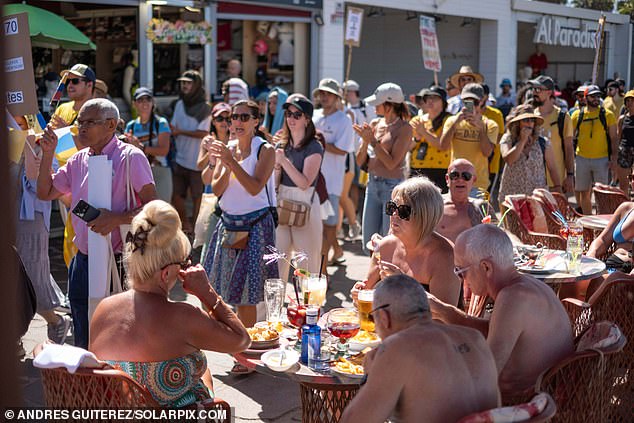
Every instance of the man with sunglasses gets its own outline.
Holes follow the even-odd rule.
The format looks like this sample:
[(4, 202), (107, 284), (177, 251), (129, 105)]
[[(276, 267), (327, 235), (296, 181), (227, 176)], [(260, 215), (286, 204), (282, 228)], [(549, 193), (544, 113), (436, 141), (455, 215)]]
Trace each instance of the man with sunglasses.
[(597, 85), (591, 85), (586, 88), (585, 96), (587, 105), (572, 113), (572, 122), (575, 129), (574, 136), (576, 140), (575, 177), (575, 193), (584, 214), (591, 214), (592, 210), (591, 198), (593, 182), (608, 184), (610, 169), (614, 174), (617, 169), (616, 160), (618, 149), (616, 118), (612, 112), (604, 108), (601, 103), (602, 92)]
[[(533, 105), (537, 108), (535, 113), (544, 118), (543, 128), (545, 137), (549, 138), (554, 155), (559, 181), (563, 181), (563, 189), (564, 193), (573, 191), (574, 187), (574, 162), (573, 129), (572, 122), (568, 114), (555, 105), (556, 99), (554, 94), (555, 86), (553, 79), (548, 76), (542, 75), (535, 79), (528, 82), (533, 88)], [(548, 186), (552, 189), (555, 185), (551, 177), (550, 173), (547, 168), (547, 180)]]
[(454, 251), (455, 274), (461, 278), (476, 296), (491, 298), (496, 303), (489, 320), (467, 314), (453, 306), (447, 304), (428, 294), (433, 318), (451, 324), (457, 324), (476, 329), (486, 336), (497, 366), (499, 386), (503, 396), (517, 394), (533, 387), (540, 374), (574, 351), (572, 331), (570, 321), (562, 304), (550, 287), (530, 275), (518, 272), (515, 268), (513, 246), (505, 232), (493, 225), (479, 225), (462, 233), (457, 239)]
[(84, 64), (76, 64), (70, 69), (65, 70), (60, 73), (61, 78), (66, 78), (66, 91), (71, 101), (59, 105), (51, 118), (51, 124), (55, 129), (65, 127), (74, 124), (80, 109), (85, 103), (93, 97), (93, 93), (95, 86), (96, 77), (95, 73), (91, 68)]
[[(180, 93), (179, 98), (174, 107), (174, 111), (170, 123), (172, 135), (175, 141), (176, 153), (172, 164), (173, 178), (172, 204), (179, 214), (184, 232), (191, 235), (198, 213), (203, 191), (201, 172), (197, 166), (199, 150), (203, 138), (209, 133), (211, 122), (211, 109), (206, 100), (205, 91), (201, 75), (196, 70), (187, 70), (177, 80), (180, 84)], [(192, 216), (191, 221), (187, 215), (185, 203), (189, 194), (193, 203)]]
[(475, 186), (471, 193), (471, 197), (478, 197), (479, 192), (486, 192), (489, 187), (489, 158), (494, 152), (494, 148), (498, 141), (498, 134), (500, 129), (496, 123), (483, 115), (485, 104), (483, 100), (485, 96), (483, 87), (479, 84), (471, 83), (465, 86), (460, 94), (465, 106), (457, 115), (448, 118), (444, 125), (440, 141), (441, 149), (451, 149), (451, 160), (462, 158), (469, 160), (474, 166), (477, 177), (475, 181)]
[(499, 397), (496, 366), (493, 356), (483, 336), (475, 330), (459, 326), (442, 324), (432, 320), (426, 293), (423, 287), (410, 276), (400, 274), (387, 277), (378, 284), (374, 293), (373, 304), (374, 308), (370, 313), (374, 319), (376, 331), (382, 338), (381, 344), (366, 355), (364, 366), (367, 376), (366, 382), (344, 411), (341, 422), (383, 422), (387, 420), (409, 422), (454, 422), (469, 414), (498, 406)]
[(74, 155), (52, 175), (51, 168), (58, 139), (50, 124), (45, 129), (41, 144), (43, 153), (37, 183), (37, 196), (42, 200), (53, 200), (72, 192), (72, 209), (81, 200), (88, 201), (89, 185), (88, 187), (89, 162), (90, 156), (103, 155), (112, 163), (112, 177), (111, 210), (100, 209), (100, 215), (87, 223), (75, 215), (70, 216), (75, 235), (74, 242), (79, 250), (69, 265), (69, 297), (74, 328), (75, 345), (84, 348), (88, 348), (88, 294), (89, 290), (88, 273), (88, 234), (90, 230), (103, 236), (110, 235), (116, 262), (120, 265), (123, 246), (119, 226), (130, 223), (133, 217), (139, 210), (127, 210), (127, 187), (128, 181), (142, 205), (156, 199), (156, 191), (149, 162), (141, 150), (120, 140), (114, 135), (119, 118), (119, 110), (110, 100), (100, 98), (88, 100), (80, 110), (77, 119), (78, 133), (77, 137), (79, 142), (86, 147)]
[(495, 219), (495, 213), (488, 202), (482, 199), (469, 198), (469, 194), (476, 180), (475, 169), (472, 163), (465, 159), (457, 159), (450, 164), (447, 170), (446, 179), (449, 189), (449, 193), (443, 195), (444, 203), (444, 210), (442, 218), (436, 227), (436, 231), (453, 242), (455, 242), (459, 234), (472, 227), (481, 223), (486, 214)]

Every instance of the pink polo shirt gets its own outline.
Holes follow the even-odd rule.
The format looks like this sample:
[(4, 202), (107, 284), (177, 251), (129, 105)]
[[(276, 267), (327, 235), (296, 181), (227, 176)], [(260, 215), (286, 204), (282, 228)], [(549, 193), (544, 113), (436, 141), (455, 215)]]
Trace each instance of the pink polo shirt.
[[(141, 150), (129, 144), (120, 141), (114, 136), (109, 143), (103, 148), (102, 153), (112, 161), (113, 171), (111, 210), (118, 213), (126, 211), (126, 190), (125, 155), (129, 155), (130, 165), (130, 180), (136, 194), (147, 184), (154, 184), (152, 173), (148, 160)], [(54, 188), (63, 194), (72, 193), (71, 211), (80, 200), (88, 201), (88, 158), (94, 154), (90, 148), (84, 148), (72, 156), (52, 177)], [(88, 254), (88, 227), (86, 223), (71, 213), (71, 222), (75, 232), (74, 243), (83, 254)], [(115, 230), (110, 234), (114, 252), (122, 252), (122, 242), (119, 231)], [(139, 196), (135, 196), (136, 204), (140, 204)]]

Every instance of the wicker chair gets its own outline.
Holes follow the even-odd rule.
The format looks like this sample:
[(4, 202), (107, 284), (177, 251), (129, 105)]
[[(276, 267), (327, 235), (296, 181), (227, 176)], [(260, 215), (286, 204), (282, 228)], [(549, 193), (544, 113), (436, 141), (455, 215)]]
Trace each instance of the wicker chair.
[[(41, 369), (45, 396), (46, 406), (53, 408), (86, 409), (106, 408), (110, 409), (131, 408), (156, 408), (161, 406), (153, 398), (147, 389), (134, 380), (125, 372), (110, 368), (105, 369), (79, 368), (73, 375), (64, 368), (54, 368), (52, 369)], [(210, 399), (186, 408), (195, 410), (199, 406), (208, 410), (215, 409), (224, 410), (229, 418), (225, 421), (231, 421), (231, 410), (229, 404), (219, 399)]]
[[(499, 423), (509, 423), (513, 422), (532, 423), (537, 423), (549, 421), (556, 413), (557, 407), (552, 397), (546, 393), (541, 394), (545, 395), (548, 401), (545, 408), (538, 414), (526, 420), (517, 420), (515, 416), (508, 414), (509, 420), (502, 420), (496, 417), (495, 421)], [(487, 421), (482, 416), (483, 413), (499, 410), (501, 408), (495, 408), (497, 409), (485, 410), (481, 412), (471, 414), (460, 419), (457, 423), (469, 423)], [(520, 407), (527, 405), (525, 403), (515, 405)]]
[(547, 227), (548, 229), (548, 234), (559, 235), (561, 226), (562, 228), (562, 223), (553, 216), (551, 208), (541, 199), (534, 196), (533, 195), (532, 200), (533, 201), (540, 205), (544, 213)]
[(570, 205), (566, 196), (558, 192), (550, 192), (557, 202), (558, 207), (560, 212), (565, 216), (567, 220), (571, 221), (583, 215), (579, 213)]
[(597, 321), (606, 320), (616, 323), (621, 329), (623, 333), (631, 342), (626, 345), (622, 353), (616, 359), (616, 365), (619, 373), (617, 383), (613, 385), (612, 394), (615, 406), (612, 411), (611, 421), (619, 421), (628, 422), (633, 420), (634, 412), (634, 278), (626, 275), (615, 275), (607, 279), (586, 303), (571, 299), (567, 299), (563, 302), (573, 325), (573, 330), (579, 331)]
[(559, 235), (546, 234), (529, 231), (521, 220), (515, 209), (509, 204), (506, 205), (511, 208), (506, 215), (504, 222), (505, 229), (519, 238), (521, 242), (525, 244), (534, 245), (539, 242), (548, 248), (559, 250), (566, 250), (566, 241)]
[(597, 210), (597, 214), (613, 214), (621, 203), (629, 200), (626, 194), (619, 189), (603, 185), (594, 185), (593, 190)]

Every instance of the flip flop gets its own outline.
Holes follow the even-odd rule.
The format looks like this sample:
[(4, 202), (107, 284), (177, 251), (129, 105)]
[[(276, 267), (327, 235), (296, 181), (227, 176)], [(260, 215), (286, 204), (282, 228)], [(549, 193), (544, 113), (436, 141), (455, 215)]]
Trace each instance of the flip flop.
[(244, 375), (249, 374), (254, 372), (254, 370), (250, 369), (245, 366), (241, 364), (236, 362), (232, 368), (229, 373), (233, 375)]
[(346, 260), (343, 256), (339, 256), (341, 257), (334, 258), (327, 264), (330, 266), (336, 266), (343, 265), (346, 261)]

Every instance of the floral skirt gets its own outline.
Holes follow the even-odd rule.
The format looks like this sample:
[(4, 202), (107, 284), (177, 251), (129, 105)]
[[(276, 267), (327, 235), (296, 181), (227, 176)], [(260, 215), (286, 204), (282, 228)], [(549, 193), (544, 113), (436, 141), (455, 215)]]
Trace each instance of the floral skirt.
[[(266, 279), (279, 277), (277, 263), (272, 263), (266, 266), (262, 256), (267, 252), (266, 245), (275, 246), (275, 228), (273, 218), (269, 210), (266, 208), (243, 215), (231, 215), (223, 212), (222, 217), (217, 224), (209, 244), (209, 249), (203, 265), (207, 273), (211, 284), (227, 303), (237, 305), (255, 305), (263, 300), (263, 286)], [(249, 231), (249, 237), (246, 249), (235, 249), (223, 247), (223, 241), (227, 230)]]

